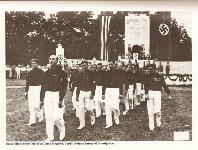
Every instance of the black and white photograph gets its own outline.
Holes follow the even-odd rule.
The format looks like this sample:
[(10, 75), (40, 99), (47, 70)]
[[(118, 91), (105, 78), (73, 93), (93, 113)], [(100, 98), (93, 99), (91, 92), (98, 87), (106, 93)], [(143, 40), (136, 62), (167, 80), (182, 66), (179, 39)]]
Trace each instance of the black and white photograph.
[(5, 66), (6, 78), (6, 141), (39, 141), (43, 142), (64, 141), (183, 141), (192, 141), (192, 45), (191, 12), (185, 11), (148, 11), (143, 9), (139, 11), (110, 11), (98, 11), (94, 10), (78, 11), (10, 11), (5, 11), (5, 53), (6, 62)]

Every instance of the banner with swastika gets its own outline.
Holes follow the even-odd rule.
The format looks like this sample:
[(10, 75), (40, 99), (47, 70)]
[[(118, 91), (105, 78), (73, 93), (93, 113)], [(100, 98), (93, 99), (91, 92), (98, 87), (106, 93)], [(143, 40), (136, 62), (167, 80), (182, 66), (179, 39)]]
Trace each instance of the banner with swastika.
[(168, 25), (164, 24), (160, 24), (159, 29), (159, 31), (161, 35), (165, 36), (169, 33), (169, 29)]

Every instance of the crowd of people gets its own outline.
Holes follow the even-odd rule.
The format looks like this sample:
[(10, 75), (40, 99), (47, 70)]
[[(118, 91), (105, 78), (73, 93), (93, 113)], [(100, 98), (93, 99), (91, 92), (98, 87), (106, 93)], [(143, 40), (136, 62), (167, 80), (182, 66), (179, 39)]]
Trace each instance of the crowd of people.
[[(33, 68), (29, 65), (22, 65), (24, 64), (20, 65), (20, 64), (18, 65), (6, 65), (6, 79), (12, 79), (10, 80), (19, 79), (24, 79), (24, 81), (27, 77), (28, 72)], [(47, 64), (46, 66), (43, 66), (39, 65), (38, 68), (43, 69), (41, 70), (46, 71), (48, 68)]]
[(73, 109), (75, 112), (76, 116), (79, 120), (79, 125), (78, 130), (85, 128), (85, 113), (89, 113), (91, 120), (90, 124), (94, 127), (96, 119), (102, 116), (106, 117), (106, 128), (110, 128), (113, 124), (120, 125), (120, 101), (124, 100), (125, 109), (122, 113), (126, 115), (130, 109), (134, 109), (136, 106), (141, 104), (141, 101), (147, 101), (147, 109), (149, 121), (149, 128), (152, 132), (155, 128), (154, 121), (156, 120), (157, 129), (159, 129), (161, 125), (161, 91), (163, 87), (168, 95), (169, 99), (171, 99), (170, 92), (165, 82), (162, 72), (162, 68), (160, 64), (157, 66), (154, 61), (152, 64), (150, 62), (144, 63), (143, 68), (140, 68), (136, 60), (134, 64), (130, 62), (126, 64), (122, 62), (117, 62), (115, 63), (111, 62), (107, 65), (102, 65), (102, 63), (95, 64), (91, 64), (86, 61), (83, 61), (79, 64), (74, 65), (68, 68), (63, 69), (58, 63), (58, 59), (54, 54), (49, 57), (49, 65), (47, 70), (45, 71), (38, 67), (38, 61), (34, 59), (31, 62), (31, 70), (29, 71), (27, 76), (26, 91), (25, 95), (27, 96), (28, 100), (30, 115), (28, 124), (29, 126), (37, 122), (41, 122), (43, 119), (43, 115), (45, 113), (47, 141), (54, 141), (54, 124), (58, 127), (60, 134), (59, 139), (63, 140), (65, 136), (65, 128), (63, 116), (65, 109), (64, 97), (69, 87), (69, 91), (72, 92), (72, 99)]
[[(27, 77), (28, 72), (32, 69), (31, 65), (23, 65), (18, 64), (20, 65), (6, 65), (6, 79), (12, 79), (10, 80), (19, 79), (26, 79)], [(75, 64), (73, 61), (69, 63), (67, 63), (64, 65), (64, 69), (68, 71), (68, 70), (70, 71), (74, 69), (75, 69), (76, 65), (78, 66), (80, 63)], [(44, 72), (48, 70), (49, 66), (50, 65), (38, 65), (38, 68), (42, 69)], [(144, 70), (147, 65), (148, 67), (148, 64), (151, 64), (149, 60), (147, 61), (145, 61), (142, 66), (140, 65), (138, 65), (138, 68), (143, 68)], [(169, 75), (170, 71), (170, 66), (168, 61), (165, 67), (166, 75)], [(91, 62), (88, 61), (88, 68), (90, 69), (92, 66), (97, 64), (97, 61)], [(160, 61), (157, 67), (160, 68), (160, 72), (163, 72), (164, 68)], [(108, 65), (106, 64), (102, 64), (102, 68), (103, 70), (107, 70), (108, 69)], [(129, 64), (133, 67), (135, 67), (136, 64), (138, 64), (138, 62), (133, 63), (129, 61), (127, 64)], [(122, 60), (121, 63), (124, 65), (122, 66), (126, 66), (126, 62), (125, 64)], [(156, 66), (155, 62), (153, 60), (153, 65)], [(119, 62), (115, 62), (116, 65)]]

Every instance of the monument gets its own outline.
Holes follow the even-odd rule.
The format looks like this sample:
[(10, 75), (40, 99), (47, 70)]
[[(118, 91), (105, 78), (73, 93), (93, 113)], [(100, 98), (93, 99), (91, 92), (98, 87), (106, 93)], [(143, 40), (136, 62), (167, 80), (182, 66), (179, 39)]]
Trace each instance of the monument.
[[(133, 46), (136, 45), (138, 45), (142, 47), (145, 55), (148, 56), (150, 52), (150, 21), (149, 16), (148, 16), (144, 14), (136, 15), (138, 14), (129, 14), (129, 15), (125, 17), (125, 57), (126, 59), (129, 55), (129, 51), (131, 51)], [(137, 53), (134, 57), (138, 60), (137, 55), (138, 57)]]
[(58, 64), (62, 65), (63, 67), (64, 65), (64, 60), (65, 62), (64, 55), (64, 49), (60, 43), (59, 43), (57, 48), (56, 49), (56, 55), (58, 58)]

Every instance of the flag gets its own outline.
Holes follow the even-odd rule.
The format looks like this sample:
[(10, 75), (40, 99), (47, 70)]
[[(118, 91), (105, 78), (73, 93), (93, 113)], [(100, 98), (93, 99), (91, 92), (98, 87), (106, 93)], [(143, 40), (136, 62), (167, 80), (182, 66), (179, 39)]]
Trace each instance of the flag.
[(110, 27), (110, 22), (111, 16), (107, 15), (102, 15), (101, 18), (102, 16), (101, 21), (102, 22), (101, 29), (101, 59), (104, 60), (108, 61), (108, 39), (109, 35), (110, 31), (109, 33)]

